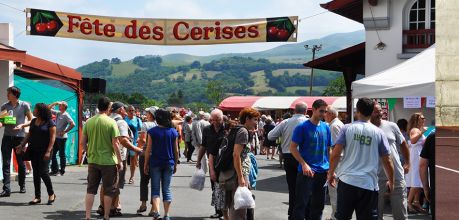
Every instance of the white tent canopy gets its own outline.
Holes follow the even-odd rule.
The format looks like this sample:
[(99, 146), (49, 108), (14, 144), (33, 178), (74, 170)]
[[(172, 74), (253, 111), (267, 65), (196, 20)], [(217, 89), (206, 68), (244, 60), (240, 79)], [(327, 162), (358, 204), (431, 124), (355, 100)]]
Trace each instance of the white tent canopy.
[(420, 97), (435, 96), (435, 45), (434, 45), (410, 59), (393, 67), (368, 77), (353, 82), (352, 84), (353, 98), (360, 98), (364, 97), (377, 98), (402, 98), (408, 96), (416, 96)]

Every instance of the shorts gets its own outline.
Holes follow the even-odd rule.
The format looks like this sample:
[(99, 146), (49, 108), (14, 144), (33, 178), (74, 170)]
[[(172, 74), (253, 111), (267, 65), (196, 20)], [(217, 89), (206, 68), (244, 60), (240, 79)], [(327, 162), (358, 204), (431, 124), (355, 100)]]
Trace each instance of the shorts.
[(87, 193), (90, 194), (96, 195), (101, 181), (102, 179), (102, 185), (104, 189), (104, 195), (111, 197), (113, 197), (119, 194), (118, 182), (119, 180), (119, 174), (116, 165), (106, 165), (88, 164), (88, 176), (87, 178), (88, 182), (87, 189)]
[(335, 215), (335, 219), (351, 219), (355, 210), (357, 219), (378, 220), (378, 191), (373, 191), (354, 186), (346, 183), (342, 181), (339, 181), (337, 191), (337, 209)]
[(132, 150), (128, 150), (129, 154), (129, 156), (134, 157), (136, 154), (136, 152)]

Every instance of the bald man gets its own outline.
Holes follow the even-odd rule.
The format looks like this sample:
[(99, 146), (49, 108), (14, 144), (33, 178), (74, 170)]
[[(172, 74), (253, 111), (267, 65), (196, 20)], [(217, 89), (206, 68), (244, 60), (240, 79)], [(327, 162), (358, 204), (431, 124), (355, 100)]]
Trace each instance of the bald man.
[(281, 146), (282, 150), (282, 154), (284, 159), (284, 169), (286, 173), (286, 178), (288, 186), (289, 192), (289, 198), (288, 219), (292, 219), (293, 208), (295, 207), (295, 188), (297, 173), (298, 164), (297, 160), (293, 157), (289, 149), (291, 143), (293, 132), (296, 126), (301, 123), (307, 120), (306, 114), (307, 112), (307, 104), (303, 102), (300, 102), (295, 105), (294, 115), (290, 118), (283, 121), (272, 130), (268, 134), (268, 139), (274, 141), (281, 136), (282, 140)]

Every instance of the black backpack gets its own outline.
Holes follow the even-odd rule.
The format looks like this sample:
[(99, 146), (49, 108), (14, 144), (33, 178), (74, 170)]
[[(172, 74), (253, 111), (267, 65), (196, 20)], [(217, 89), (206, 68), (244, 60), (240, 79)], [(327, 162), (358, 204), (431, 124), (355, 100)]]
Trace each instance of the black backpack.
[(225, 137), (223, 137), (219, 148), (219, 152), (216, 158), (216, 163), (215, 161), (214, 167), (217, 173), (221, 172), (222, 171), (226, 171), (233, 167), (233, 158), (234, 146), (237, 134), (240, 129), (247, 129), (241, 125), (238, 125), (230, 130), (229, 134)]

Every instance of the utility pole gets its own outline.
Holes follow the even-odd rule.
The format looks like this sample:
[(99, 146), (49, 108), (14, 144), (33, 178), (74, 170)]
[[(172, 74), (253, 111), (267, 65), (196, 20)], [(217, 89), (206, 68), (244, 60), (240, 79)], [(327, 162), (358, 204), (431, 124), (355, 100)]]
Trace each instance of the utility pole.
[[(308, 46), (310, 45), (306, 45), (304, 46), (306, 50), (307, 50), (311, 49), (313, 54), (312, 59), (313, 62), (315, 59), (315, 55), (316, 51), (318, 51), (322, 49), (322, 44), (318, 45), (314, 45), (311, 47)], [(310, 81), (310, 91), (309, 95), (312, 96), (313, 80), (313, 76), (314, 68), (311, 68)]]

